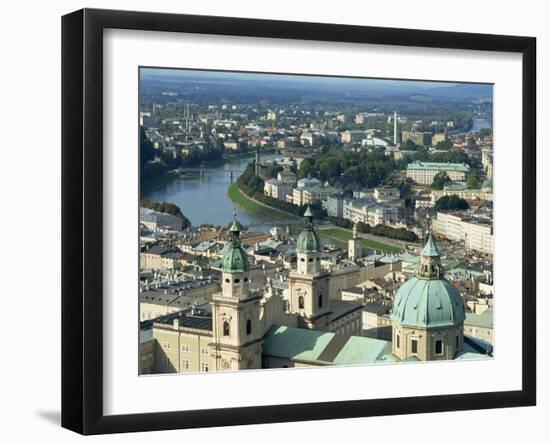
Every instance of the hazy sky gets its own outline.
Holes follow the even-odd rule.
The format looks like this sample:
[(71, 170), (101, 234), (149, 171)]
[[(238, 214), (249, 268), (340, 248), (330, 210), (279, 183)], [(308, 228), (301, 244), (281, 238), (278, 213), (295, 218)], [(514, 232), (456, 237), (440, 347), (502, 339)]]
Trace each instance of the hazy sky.
[(146, 78), (157, 77), (168, 77), (185, 79), (188, 78), (218, 81), (229, 80), (250, 80), (255, 81), (262, 80), (290, 82), (303, 82), (311, 84), (326, 84), (348, 86), (368, 86), (371, 88), (381, 87), (385, 89), (392, 88), (400, 88), (405, 87), (419, 89), (427, 89), (437, 87), (457, 85), (457, 83), (445, 82), (396, 80), (363, 78), (356, 78), (298, 75), (271, 74), (233, 72), (192, 70), (182, 69), (149, 68), (141, 68), (141, 75)]

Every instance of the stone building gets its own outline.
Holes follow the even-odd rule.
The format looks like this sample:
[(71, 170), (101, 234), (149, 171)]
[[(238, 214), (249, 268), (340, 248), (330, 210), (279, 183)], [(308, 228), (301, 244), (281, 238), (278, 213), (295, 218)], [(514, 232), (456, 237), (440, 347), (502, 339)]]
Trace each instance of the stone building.
[(270, 278), (261, 288), (253, 289), (248, 257), (241, 244), (240, 227), (235, 219), (230, 229), (231, 238), (223, 253), (221, 291), (211, 294), (207, 305), (168, 314), (152, 321), (151, 333), (142, 330), (140, 345), (140, 374), (227, 371), (247, 369), (360, 364), (417, 360), (434, 360), (472, 358), (488, 358), (493, 348), (473, 338), (464, 337), (465, 309), (459, 293), (444, 277), (439, 251), (431, 235), (421, 254), (420, 267), (416, 276), (404, 283), (397, 292), (391, 314), (385, 305), (383, 312), (371, 305), (365, 315), (366, 297), (344, 299), (332, 279), (341, 280), (340, 272), (322, 268), (320, 264), (321, 248), (309, 207), (305, 214), (305, 226), (297, 241), (297, 266), (288, 274), (288, 289), (276, 288)]

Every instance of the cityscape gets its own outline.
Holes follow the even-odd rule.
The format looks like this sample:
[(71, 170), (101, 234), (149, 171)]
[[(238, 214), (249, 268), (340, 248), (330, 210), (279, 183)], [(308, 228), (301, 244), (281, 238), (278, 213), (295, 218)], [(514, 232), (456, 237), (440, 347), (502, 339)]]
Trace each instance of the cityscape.
[(490, 359), (494, 357), (493, 307), (493, 85), (483, 84), (150, 68), (140, 68), (139, 100), (140, 164), (139, 375), (184, 373)]

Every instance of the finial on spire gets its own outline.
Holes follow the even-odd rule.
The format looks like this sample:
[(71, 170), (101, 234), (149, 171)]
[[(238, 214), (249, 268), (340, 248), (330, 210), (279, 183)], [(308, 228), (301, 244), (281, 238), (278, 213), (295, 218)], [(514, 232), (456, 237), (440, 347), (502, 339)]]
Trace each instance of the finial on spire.
[(238, 222), (236, 218), (237, 213), (235, 207), (233, 210), (233, 221), (230, 227), (229, 231), (234, 234), (234, 237), (238, 237), (241, 230)]

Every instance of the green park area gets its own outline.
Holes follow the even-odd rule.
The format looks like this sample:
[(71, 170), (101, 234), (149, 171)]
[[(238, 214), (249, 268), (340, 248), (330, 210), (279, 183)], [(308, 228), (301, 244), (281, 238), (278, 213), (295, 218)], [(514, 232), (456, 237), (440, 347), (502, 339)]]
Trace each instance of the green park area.
[[(376, 250), (392, 253), (399, 253), (404, 249), (396, 245), (388, 244), (366, 238), (362, 238), (362, 245), (365, 247)], [(352, 238), (352, 234), (351, 231), (346, 230), (339, 228), (328, 228), (326, 229), (319, 229), (319, 235), (338, 240), (342, 241), (346, 241)]]
[(283, 221), (291, 219), (297, 219), (294, 215), (269, 207), (250, 198), (243, 194), (238, 188), (237, 183), (232, 183), (228, 189), (228, 196), (232, 201), (247, 211), (275, 221)]

